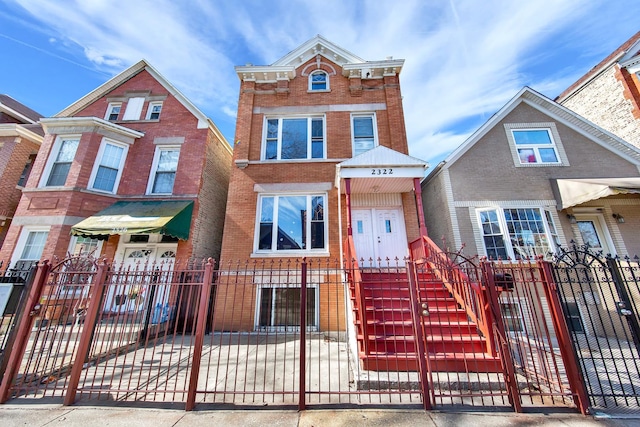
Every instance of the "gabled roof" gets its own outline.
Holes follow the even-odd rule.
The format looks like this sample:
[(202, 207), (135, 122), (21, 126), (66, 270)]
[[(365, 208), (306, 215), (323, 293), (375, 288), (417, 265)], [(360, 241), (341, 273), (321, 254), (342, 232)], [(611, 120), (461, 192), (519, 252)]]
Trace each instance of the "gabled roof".
[(3, 112), (19, 120), (23, 123), (28, 123), (32, 124), (37, 122), (43, 116), (7, 95), (5, 94), (0, 94), (0, 112)]
[(640, 30), (599, 63), (590, 70), (557, 97), (555, 99), (556, 102), (562, 102), (605, 70), (609, 68), (613, 63), (619, 62), (622, 67), (630, 66), (629, 62), (635, 63), (635, 61), (640, 62), (640, 55), (638, 55), (640, 48)]
[(318, 35), (301, 45), (270, 65), (256, 66), (252, 65), (240, 66), (235, 67), (237, 73), (242, 81), (270, 82), (284, 79), (289, 80), (296, 76), (296, 70), (300, 65), (304, 64), (314, 57), (323, 57), (342, 67), (342, 74), (346, 76), (356, 76), (364, 78), (380, 78), (386, 75), (394, 75), (400, 73), (404, 60), (394, 60), (390, 57), (380, 61), (367, 61), (327, 40), (322, 35)]
[(198, 119), (198, 128), (202, 129), (208, 127), (218, 134), (221, 140), (228, 143), (224, 137), (213, 122), (152, 66), (147, 61), (143, 59), (131, 66), (86, 95), (53, 116), (54, 117), (67, 117), (72, 116), (143, 71), (147, 71), (172, 95), (192, 114)]
[(421, 167), (425, 169), (428, 167), (428, 163), (422, 160), (401, 153), (384, 146), (378, 146), (350, 159), (344, 161), (339, 164), (340, 168), (355, 167), (374, 167), (378, 168), (391, 167), (410, 167), (414, 166)]
[(616, 136), (594, 124), (581, 116), (528, 87), (524, 87), (508, 102), (442, 162), (426, 179), (429, 179), (441, 170), (449, 168), (453, 164), (481, 139), (513, 110), (522, 103), (526, 104), (579, 133), (599, 145), (636, 165), (640, 166), (640, 150)]

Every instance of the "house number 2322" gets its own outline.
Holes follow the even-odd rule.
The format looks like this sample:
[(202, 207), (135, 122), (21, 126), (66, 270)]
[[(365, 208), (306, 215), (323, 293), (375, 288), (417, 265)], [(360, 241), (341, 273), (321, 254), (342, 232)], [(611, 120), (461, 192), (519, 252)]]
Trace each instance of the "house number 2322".
[(393, 169), (391, 168), (385, 169), (387, 168), (383, 169), (371, 169), (371, 174), (374, 175), (389, 175), (393, 174)]

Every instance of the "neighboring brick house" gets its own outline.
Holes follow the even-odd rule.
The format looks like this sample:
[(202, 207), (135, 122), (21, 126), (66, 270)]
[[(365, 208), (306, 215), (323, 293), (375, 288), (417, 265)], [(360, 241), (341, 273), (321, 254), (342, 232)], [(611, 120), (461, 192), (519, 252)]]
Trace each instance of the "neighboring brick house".
[(19, 201), (25, 184), (43, 138), (43, 129), (37, 122), (42, 116), (9, 96), (0, 93), (0, 248), (3, 243)]
[(464, 253), (485, 255), (494, 259), (521, 259), (538, 255), (546, 256), (560, 245), (566, 248), (571, 241), (608, 253), (633, 256), (640, 253), (640, 165), (640, 150), (589, 122), (565, 107), (528, 88), (524, 88), (424, 179), (422, 196), (429, 235), (436, 242), (442, 242), (451, 250), (459, 250), (464, 244)]
[[(267, 263), (306, 258), (341, 260), (344, 238), (353, 233), (358, 257), (365, 260), (365, 267), (381, 264), (404, 265), (404, 257), (408, 255), (408, 242), (420, 236), (419, 218), (414, 191), (426, 169), (426, 162), (409, 157), (399, 79), (404, 60), (365, 61), (317, 35), (271, 65), (235, 67), (241, 82), (234, 151), (234, 165), (232, 169), (222, 250), (222, 261), (252, 260)], [(245, 315), (226, 324), (224, 328), (250, 330), (274, 327), (271, 314), (297, 298), (295, 292), (279, 295), (281, 285), (289, 283), (284, 272), (280, 278), (272, 276), (267, 281), (257, 272), (253, 280), (256, 290), (234, 305), (243, 305)], [(314, 289), (322, 283), (314, 283), (309, 297), (317, 303), (307, 312), (315, 328), (331, 328), (318, 314), (324, 306)], [(223, 306), (234, 293), (218, 286), (216, 307)], [(216, 315), (223, 316), (223, 310), (216, 310)]]
[(638, 32), (558, 96), (555, 101), (572, 110), (606, 130), (613, 133), (633, 145), (640, 147), (640, 32)]
[(209, 119), (151, 66), (143, 60), (132, 66), (54, 116), (40, 121), (45, 131), (45, 136), (0, 255), (0, 260), (10, 261), (11, 265), (46, 258), (64, 259), (68, 253), (90, 252), (118, 261), (133, 262), (212, 257), (218, 257), (221, 243), (232, 151), (224, 137)]

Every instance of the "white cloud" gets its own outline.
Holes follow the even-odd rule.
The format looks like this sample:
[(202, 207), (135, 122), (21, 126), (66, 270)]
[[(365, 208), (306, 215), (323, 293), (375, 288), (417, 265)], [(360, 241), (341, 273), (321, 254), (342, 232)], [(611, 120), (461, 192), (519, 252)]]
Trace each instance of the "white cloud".
[(39, 22), (52, 40), (51, 48), (62, 49), (69, 55), (81, 53), (96, 69), (114, 74), (143, 58), (147, 60), (216, 122), (229, 123), (235, 116), (239, 84), (233, 66), (247, 63), (270, 64), (316, 34), (321, 34), (338, 45), (367, 60), (380, 60), (390, 55), (406, 60), (401, 79), (407, 130), (411, 154), (429, 160), (440, 157), (453, 149), (526, 84), (552, 97), (572, 82), (634, 32), (640, 6), (632, 0), (618, 2), (569, 0), (515, 2), (511, 0), (427, 2), (416, 0), (299, 1), (281, 0), (246, 0), (239, 2), (196, 0), (184, 3), (167, 0), (107, 1), (83, 1), (15, 0)]

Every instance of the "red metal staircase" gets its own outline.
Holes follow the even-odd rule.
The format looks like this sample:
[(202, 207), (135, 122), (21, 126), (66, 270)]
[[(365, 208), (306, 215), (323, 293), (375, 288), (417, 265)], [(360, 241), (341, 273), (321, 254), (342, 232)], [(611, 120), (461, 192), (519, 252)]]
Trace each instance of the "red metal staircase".
[[(442, 266), (427, 261), (423, 258), (416, 276), (417, 294), (420, 310), (429, 312), (415, 314), (422, 328), (430, 370), (434, 372), (501, 372), (500, 360), (493, 351), (488, 329), (483, 324), (483, 313), (478, 313), (480, 302), (469, 297), (471, 293), (462, 291), (459, 283), (451, 283), (451, 272), (442, 273)], [(351, 262), (351, 269), (358, 269), (357, 274), (350, 273), (351, 298), (358, 337), (360, 357), (363, 369), (381, 371), (418, 371), (416, 336), (414, 329), (409, 279), (406, 268), (379, 268), (359, 270), (357, 262)]]

